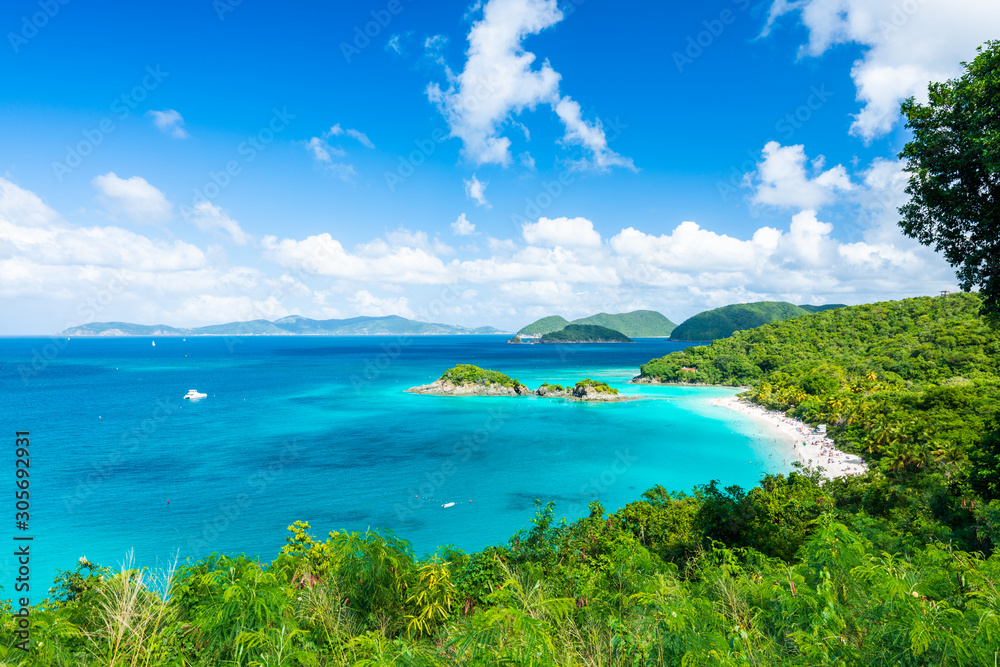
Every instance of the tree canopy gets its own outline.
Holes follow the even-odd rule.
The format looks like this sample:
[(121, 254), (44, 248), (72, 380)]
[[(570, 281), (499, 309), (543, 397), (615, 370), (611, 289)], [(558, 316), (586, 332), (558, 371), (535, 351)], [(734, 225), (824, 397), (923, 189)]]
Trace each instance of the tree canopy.
[(911, 98), (902, 103), (902, 111), (914, 136), (899, 155), (906, 160), (905, 170), (911, 173), (906, 191), (911, 200), (899, 209), (903, 217), (899, 224), (906, 234), (939, 251), (957, 271), (960, 287), (967, 292), (978, 285), (983, 298), (982, 313), (995, 322), (1000, 318), (1000, 41), (991, 41), (978, 48), (978, 54), (960, 78), (929, 85), (929, 101), (924, 105)]

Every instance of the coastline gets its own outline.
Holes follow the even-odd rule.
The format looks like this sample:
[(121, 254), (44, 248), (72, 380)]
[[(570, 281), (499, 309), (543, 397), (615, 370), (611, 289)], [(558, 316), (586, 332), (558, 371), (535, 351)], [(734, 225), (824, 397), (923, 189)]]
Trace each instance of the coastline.
[(867, 469), (863, 461), (859, 456), (843, 452), (837, 449), (830, 438), (817, 434), (810, 426), (798, 420), (790, 418), (779, 412), (771, 411), (734, 396), (730, 397), (709, 399), (708, 403), (740, 413), (765, 424), (775, 431), (792, 446), (792, 450), (802, 463), (811, 467), (824, 467), (823, 476), (829, 479), (861, 474)]

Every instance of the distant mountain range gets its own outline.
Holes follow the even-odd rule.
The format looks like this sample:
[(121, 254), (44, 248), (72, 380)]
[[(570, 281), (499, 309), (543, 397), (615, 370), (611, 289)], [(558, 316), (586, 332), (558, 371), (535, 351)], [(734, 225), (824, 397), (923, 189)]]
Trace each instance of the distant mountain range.
[(755, 328), (762, 325), (821, 311), (844, 307), (844, 304), (830, 304), (818, 306), (799, 306), (786, 302), (752, 302), (754, 303), (735, 304), (699, 313), (686, 320), (675, 328), (671, 335), (671, 340), (682, 341), (709, 341), (728, 337), (737, 331)]
[(538, 320), (524, 327), (516, 333), (520, 336), (538, 336), (559, 331), (570, 325), (594, 325), (614, 330), (630, 338), (639, 337), (668, 337), (677, 325), (657, 311), (639, 310), (627, 313), (615, 314), (600, 313), (588, 317), (577, 319), (571, 322), (560, 316), (549, 316)]
[(358, 317), (343, 319), (315, 320), (299, 316), (289, 316), (274, 321), (256, 320), (190, 328), (177, 328), (164, 325), (145, 325), (117, 322), (106, 322), (92, 323), (66, 329), (61, 335), (72, 336), (183, 336), (212, 335), (223, 336), (246, 335), (470, 335), (504, 334), (508, 333), (494, 327), (470, 328), (452, 325), (420, 322), (397, 316), (371, 317)]

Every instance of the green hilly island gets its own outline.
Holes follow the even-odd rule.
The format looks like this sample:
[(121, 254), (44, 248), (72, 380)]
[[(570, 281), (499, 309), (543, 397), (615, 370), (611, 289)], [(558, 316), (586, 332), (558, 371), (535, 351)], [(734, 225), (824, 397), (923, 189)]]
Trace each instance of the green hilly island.
[(803, 315), (843, 307), (839, 304), (819, 306), (799, 306), (786, 302), (752, 302), (754, 303), (734, 304), (699, 313), (686, 320), (675, 328), (671, 334), (671, 340), (684, 341), (708, 341), (727, 337), (737, 331), (754, 328), (772, 322), (785, 320)]
[(547, 333), (540, 338), (540, 343), (630, 343), (634, 341), (615, 329), (594, 325), (571, 324), (558, 331)]
[(542, 318), (524, 327), (516, 333), (520, 336), (537, 336), (561, 330), (569, 324), (582, 325), (597, 325), (618, 331), (628, 337), (668, 337), (677, 325), (657, 311), (645, 310), (637, 310), (632, 312), (616, 314), (602, 313), (574, 320), (571, 322), (560, 316), (550, 316)]
[(190, 328), (181, 328), (162, 325), (143, 325), (119, 322), (96, 322), (69, 328), (61, 333), (67, 336), (192, 336), (204, 335), (227, 336), (262, 335), (335, 335), (339, 336), (372, 335), (488, 335), (505, 333), (499, 329), (492, 327), (471, 328), (453, 325), (422, 322), (396, 316), (369, 317), (365, 316), (343, 319), (316, 320), (295, 315), (272, 321), (262, 319)]
[(542, 318), (524, 327), (517, 332), (517, 335), (534, 336), (538, 336), (562, 329), (569, 324), (569, 321), (559, 315)]

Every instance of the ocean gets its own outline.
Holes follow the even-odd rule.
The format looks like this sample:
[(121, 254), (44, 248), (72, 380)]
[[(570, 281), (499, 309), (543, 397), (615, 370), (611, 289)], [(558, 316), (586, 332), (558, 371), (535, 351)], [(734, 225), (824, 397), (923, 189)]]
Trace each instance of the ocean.
[[(592, 499), (614, 512), (655, 485), (685, 491), (711, 480), (753, 487), (763, 473), (786, 472), (791, 468), (777, 441), (739, 414), (711, 405), (704, 399), (733, 395), (733, 389), (629, 385), (641, 363), (687, 346), (658, 339), (639, 339), (633, 345), (506, 345), (506, 336), (431, 336), (423, 337), (0, 338), (1, 446), (8, 449), (0, 473), (10, 491), (0, 540), (31, 536), (32, 591), (45, 591), (59, 570), (72, 570), (80, 557), (117, 569), (131, 552), (135, 565), (156, 569), (219, 552), (274, 559), (294, 521), (308, 521), (317, 537), (333, 530), (389, 529), (423, 555), (447, 544), (469, 551), (504, 542), (531, 522), (537, 502), (555, 501), (556, 515), (570, 519), (586, 515)], [(502, 371), (535, 389), (543, 381), (566, 384), (589, 377), (646, 399), (607, 405), (538, 398), (437, 397), (407, 394), (405, 388), (431, 382), (456, 363), (469, 363)], [(26, 526), (15, 522), (15, 432), (30, 432), (30, 504)], [(11, 547), (0, 558), (2, 597), (11, 597), (18, 566)], [(208, 394), (197, 403), (182, 399), (190, 388)]]

